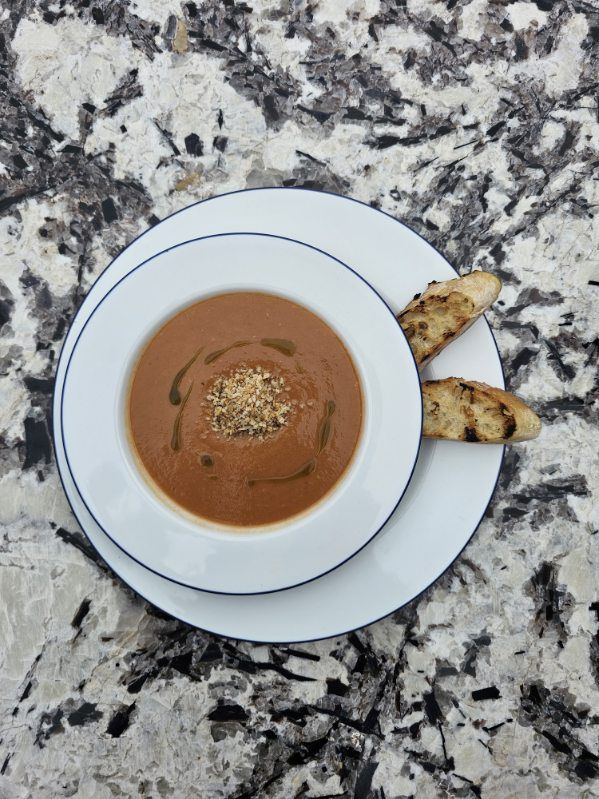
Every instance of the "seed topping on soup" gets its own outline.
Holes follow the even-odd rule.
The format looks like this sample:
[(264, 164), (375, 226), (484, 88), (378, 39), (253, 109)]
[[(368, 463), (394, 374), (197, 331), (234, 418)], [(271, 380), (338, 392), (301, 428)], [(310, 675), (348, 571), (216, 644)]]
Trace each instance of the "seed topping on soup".
[(286, 385), (284, 377), (275, 375), (259, 366), (253, 367), (244, 364), (228, 375), (218, 375), (212, 384), (211, 389), (206, 398), (209, 409), (207, 417), (213, 431), (228, 437), (245, 434), (263, 439), (265, 435), (274, 433), (287, 423), (287, 418), (292, 408), (285, 391)]

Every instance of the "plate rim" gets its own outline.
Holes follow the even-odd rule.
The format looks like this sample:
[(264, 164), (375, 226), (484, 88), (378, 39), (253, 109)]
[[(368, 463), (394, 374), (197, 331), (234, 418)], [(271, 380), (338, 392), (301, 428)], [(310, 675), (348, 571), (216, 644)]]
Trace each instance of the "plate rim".
[[(211, 234), (183, 241), (155, 253), (122, 276), (98, 301), (76, 337), (66, 364), (60, 398), (60, 417), (61, 436), (66, 464), (72, 480), (82, 502), (90, 516), (99, 528), (123, 553), (145, 569), (170, 582), (194, 590), (224, 596), (252, 596), (277, 593), (300, 587), (323, 577), (347, 563), (359, 553), (381, 533), (398, 508), (410, 485), (415, 471), (422, 444), (423, 416), (423, 399), (420, 375), (414, 354), (393, 310), (375, 287), (362, 275), (347, 263), (316, 246), (287, 236), (251, 231), (231, 231), (233, 232)], [(354, 275), (373, 293), (393, 319), (407, 347), (408, 361), (414, 371), (417, 385), (419, 417), (419, 432), (415, 450), (410, 457), (411, 465), (407, 480), (396, 501), (382, 522), (360, 547), (352, 552), (340, 562), (309, 578), (280, 587), (257, 591), (224, 591), (193, 585), (169, 576), (146, 564), (130, 552), (110, 533), (93, 512), (80, 488), (69, 457), (65, 432), (64, 415), (65, 390), (71, 364), (75, 355), (79, 341), (96, 312), (107, 298), (121, 283), (148, 263), (172, 251), (190, 244), (209, 240), (238, 237), (236, 236), (252, 236), (283, 241), (308, 248), (334, 261)]]
[[(503, 446), (495, 480), (479, 519), (464, 544), (442, 571), (417, 592), (394, 608), (366, 622), (322, 636), (289, 639), (273, 641), (269, 639), (234, 636), (204, 627), (192, 621), (187, 621), (176, 614), (163, 608), (154, 600), (138, 589), (134, 588), (116, 569), (107, 562), (87, 533), (73, 505), (65, 484), (56, 446), (56, 431), (52, 425), (51, 437), (55, 460), (60, 481), (69, 506), (82, 531), (98, 557), (121, 582), (150, 605), (171, 618), (192, 628), (230, 640), (242, 640), (250, 643), (286, 645), (327, 640), (357, 631), (387, 618), (418, 599), (449, 571), (474, 538), (494, 498), (505, 460), (505, 446)], [(158, 224), (202, 204), (238, 194), (259, 192), (290, 191), (327, 195), (337, 200), (344, 200), (380, 214), (407, 229), (435, 251), (459, 278), (460, 273), (440, 250), (406, 222), (386, 211), (356, 198), (328, 190), (299, 186), (264, 186), (239, 189), (211, 195), (180, 208), (160, 220)], [(149, 226), (136, 236), (112, 258), (90, 287), (68, 326), (56, 365), (51, 407), (54, 411), (56, 400), (57, 377), (63, 355), (64, 345), (75, 321), (85, 304), (91, 290), (98, 284), (120, 256), (155, 226)], [(483, 317), (496, 351), (503, 382), (505, 387), (505, 369), (493, 330), (484, 313)]]

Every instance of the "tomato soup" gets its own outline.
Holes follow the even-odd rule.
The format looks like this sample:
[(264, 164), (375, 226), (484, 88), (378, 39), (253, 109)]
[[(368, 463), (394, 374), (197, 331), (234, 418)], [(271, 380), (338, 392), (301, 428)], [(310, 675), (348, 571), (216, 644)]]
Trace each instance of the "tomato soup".
[(239, 292), (215, 296), (191, 305), (167, 321), (149, 341), (135, 366), (129, 392), (127, 412), (130, 438), (139, 463), (149, 482), (179, 507), (206, 520), (233, 526), (257, 526), (282, 521), (306, 510), (332, 490), (349, 465), (359, 439), (362, 422), (362, 391), (353, 360), (335, 332), (314, 313), (294, 302), (270, 294)]

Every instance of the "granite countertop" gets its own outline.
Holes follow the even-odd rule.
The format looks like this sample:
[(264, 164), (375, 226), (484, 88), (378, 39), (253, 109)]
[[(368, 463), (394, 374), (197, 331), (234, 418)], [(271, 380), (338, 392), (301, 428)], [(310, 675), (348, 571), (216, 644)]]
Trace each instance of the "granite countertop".
[[(598, 6), (594, 0), (516, 2), (483, 0), (236, 0), (179, 3), (174, 0), (11, 0), (1, 11), (0, 223), (0, 799), (144, 797), (398, 799), (402, 797), (599, 797), (599, 656), (597, 388), (599, 275), (597, 265), (599, 182)], [(449, 572), (417, 601), (372, 627), (336, 639), (294, 646), (261, 646), (221, 639), (166, 617), (134, 594), (100, 561), (79, 529), (61, 489), (50, 443), (52, 376), (67, 326), (87, 289), (115, 254), (149, 225), (197, 199), (245, 186), (311, 186), (354, 196), (401, 218), (431, 241), (460, 269), (489, 268), (505, 281), (501, 300), (490, 315), (511, 387), (536, 407), (546, 423), (540, 440), (509, 449), (497, 494), (475, 538)]]

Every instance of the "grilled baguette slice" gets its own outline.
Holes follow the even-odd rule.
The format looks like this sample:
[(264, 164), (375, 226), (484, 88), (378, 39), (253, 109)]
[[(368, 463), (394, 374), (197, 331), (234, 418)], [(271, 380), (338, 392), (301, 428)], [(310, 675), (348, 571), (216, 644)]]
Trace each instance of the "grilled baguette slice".
[(478, 382), (453, 377), (442, 380), (426, 381), (422, 385), (424, 416), (422, 434), (426, 437), (461, 441), (502, 444), (527, 440), (537, 437), (541, 428), (540, 418), (519, 398), (500, 389)]
[(415, 297), (398, 316), (399, 322), (406, 335), (419, 367), (423, 367), (428, 363), (448, 344), (472, 325), (496, 299), (501, 289), (501, 280), (488, 272), (476, 271), (462, 277), (442, 282), (432, 282), (422, 294)]

